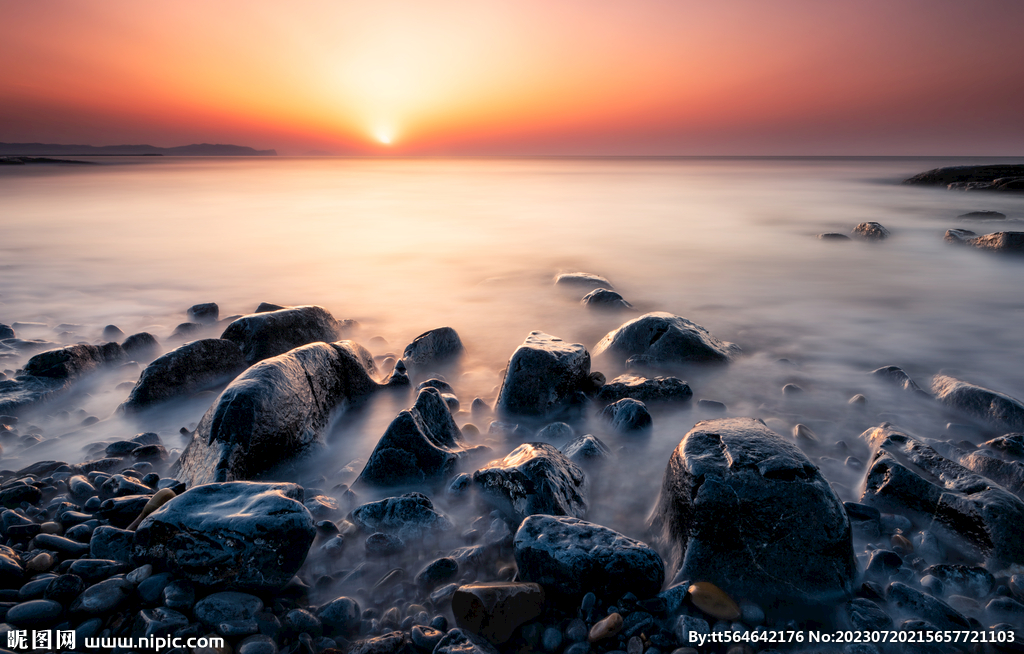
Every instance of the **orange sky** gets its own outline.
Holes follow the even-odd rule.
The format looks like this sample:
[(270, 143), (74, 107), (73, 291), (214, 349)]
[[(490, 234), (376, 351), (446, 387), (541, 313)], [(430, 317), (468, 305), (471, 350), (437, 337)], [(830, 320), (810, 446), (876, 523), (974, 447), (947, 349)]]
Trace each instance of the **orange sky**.
[(200, 142), (233, 143), (298, 155), (314, 149), (339, 154), (489, 154), (748, 155), (795, 154), (1024, 155), (1024, 37), (1024, 3), (1019, 0), (771, 0), (629, 0), (408, 0), (341, 1), (183, 0), (0, 0), (0, 141), (173, 146)]

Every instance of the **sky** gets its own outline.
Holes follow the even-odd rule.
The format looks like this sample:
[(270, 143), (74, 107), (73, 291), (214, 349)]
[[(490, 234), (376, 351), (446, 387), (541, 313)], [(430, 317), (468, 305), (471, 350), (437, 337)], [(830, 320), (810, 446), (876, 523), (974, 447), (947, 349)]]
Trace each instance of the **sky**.
[(429, 0), (295, 0), (288, 2), (257, 0), (0, 0), (0, 141), (103, 145), (143, 143), (165, 147), (197, 143), (233, 143), (295, 156), (316, 152), (340, 155), (1024, 155), (1024, 37), (1024, 2), (1017, 0), (771, 0)]

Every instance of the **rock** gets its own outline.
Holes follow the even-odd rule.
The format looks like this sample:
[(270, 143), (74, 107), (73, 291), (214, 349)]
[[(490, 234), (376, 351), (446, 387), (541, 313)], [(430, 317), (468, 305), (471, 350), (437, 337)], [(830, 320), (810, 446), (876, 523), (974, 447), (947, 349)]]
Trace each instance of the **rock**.
[(956, 218), (964, 220), (1001, 220), (1006, 219), (1007, 215), (997, 211), (987, 210), (977, 210), (961, 214)]
[(518, 447), (505, 457), (491, 462), (473, 474), (473, 481), (483, 498), (504, 514), (509, 521), (518, 526), (529, 515), (540, 514), (581, 518), (586, 514), (588, 485), (584, 472), (551, 445), (543, 443), (527, 443)]
[(359, 628), (361, 614), (359, 604), (353, 599), (343, 596), (337, 598), (318, 608), (315, 612), (316, 617), (320, 620), (326, 635), (330, 637), (348, 637)]
[(586, 465), (600, 462), (610, 458), (611, 453), (608, 447), (596, 437), (590, 434), (584, 434), (565, 444), (560, 450), (569, 460), (578, 465)]
[(855, 630), (869, 630), (876, 631), (888, 629), (892, 626), (892, 619), (873, 601), (863, 598), (854, 598), (843, 605), (840, 617), (843, 628)]
[(621, 631), (624, 622), (621, 614), (613, 612), (603, 619), (594, 624), (587, 636), (587, 640), (591, 643), (599, 643), (615, 636)]
[(0, 545), (0, 588), (7, 589), (20, 587), (25, 575), (25, 572), (21, 560), (16, 551), (9, 547), (4, 545)]
[(107, 615), (117, 609), (131, 597), (134, 591), (134, 587), (124, 579), (115, 577), (100, 582), (86, 589), (69, 607), (69, 612), (95, 616)]
[(598, 288), (589, 292), (581, 299), (581, 304), (591, 309), (608, 310), (614, 310), (631, 309), (632, 305), (628, 302), (617, 292), (604, 288)]
[(518, 575), (521, 580), (539, 583), (552, 593), (565, 596), (581, 596), (589, 590), (609, 600), (630, 592), (639, 597), (654, 596), (661, 588), (665, 572), (661, 556), (644, 543), (631, 539), (608, 528), (571, 517), (557, 517), (549, 515), (535, 515), (526, 518), (516, 533), (514, 540), (514, 554), (518, 568)]
[(927, 396), (928, 394), (919, 387), (902, 368), (892, 365), (882, 367), (872, 371), (871, 374), (903, 389), (903, 390)]
[(108, 341), (117, 341), (124, 337), (125, 335), (123, 331), (115, 325), (110, 324), (105, 327), (102, 333), (103, 340)]
[(584, 389), (589, 388), (590, 356), (583, 344), (567, 344), (560, 339), (534, 330), (515, 351), (509, 361), (497, 400), (496, 411), (505, 417), (524, 419), (555, 419), (578, 412), (586, 400)]
[(394, 535), (378, 532), (370, 535), (365, 542), (365, 550), (368, 556), (383, 557), (391, 556), (400, 553), (406, 549), (406, 543), (399, 537)]
[(643, 432), (651, 429), (653, 425), (651, 416), (643, 402), (629, 398), (625, 398), (606, 406), (601, 412), (601, 417), (610, 424), (614, 430), (624, 433), (634, 433)]
[(177, 325), (168, 338), (172, 341), (178, 341), (187, 340), (196, 336), (203, 331), (205, 325), (195, 322), (185, 322)]
[(394, 497), (362, 505), (351, 512), (349, 520), (364, 532), (369, 534), (380, 532), (398, 536), (404, 540), (419, 540), (429, 534), (449, 531), (453, 528), (451, 521), (445, 516), (435, 511), (432, 502), (423, 494), (414, 492), (398, 497)]
[(555, 443), (561, 441), (567, 442), (571, 440), (575, 437), (575, 431), (571, 426), (563, 422), (554, 422), (545, 426), (537, 431), (535, 438), (540, 441)]
[(315, 527), (309, 512), (302, 504), (302, 488), (293, 484), (273, 484), (246, 482), (208, 484), (195, 487), (168, 502), (145, 519), (135, 531), (134, 555), (138, 564), (147, 562), (204, 586), (258, 592), (271, 592), (284, 586), (303, 563), (315, 536)]
[(479, 582), (458, 587), (452, 599), (452, 610), (458, 627), (472, 632), (497, 645), (507, 642), (520, 625), (539, 616), (542, 612), (545, 596), (540, 585), (533, 583), (499, 582)]
[(119, 411), (125, 414), (132, 414), (177, 397), (186, 397), (207, 389), (214, 388), (231, 380), (247, 367), (241, 351), (234, 342), (221, 339), (202, 339), (185, 344), (158, 358), (145, 368), (126, 401), (120, 405)]
[(12, 327), (8, 325), (4, 324), (0, 324), (0, 340), (11, 338), (11, 339), (16, 338), (16, 334)]
[(393, 420), (371, 454), (357, 481), (373, 486), (388, 487), (442, 483), (454, 473), (456, 465), (465, 454), (462, 435), (438, 390), (428, 387), (420, 391), (415, 404), (411, 409), (403, 411)]
[(187, 311), (187, 316), (190, 322), (207, 324), (217, 322), (219, 315), (219, 308), (217, 304), (212, 302), (193, 305)]
[(1007, 177), (1019, 177), (1024, 176), (1024, 165), (1016, 164), (997, 164), (993, 165), (967, 165), (944, 167), (923, 172), (908, 179), (902, 183), (910, 185), (931, 185), (946, 186), (955, 183), (986, 182), (990, 183), (995, 179)]
[(944, 237), (944, 242), (955, 244), (968, 244), (971, 238), (972, 238), (978, 235), (974, 232), (966, 229), (954, 228), (946, 231)]
[(868, 240), (883, 240), (890, 236), (890, 231), (878, 222), (864, 222), (859, 224), (853, 229), (852, 234), (861, 238)]
[(872, 457), (865, 478), (861, 502), (879, 509), (917, 518), (922, 526), (952, 548), (987, 560), (986, 566), (1000, 568), (1013, 563), (1024, 563), (1024, 544), (1018, 536), (1018, 526), (1024, 523), (1024, 502), (999, 486), (945, 458), (921, 440), (886, 424), (869, 430), (860, 436), (872, 447)]
[(11, 625), (22, 628), (42, 627), (54, 624), (58, 621), (63, 612), (63, 607), (58, 602), (47, 599), (37, 599), (14, 605), (7, 610), (5, 621)]
[(282, 310), (290, 308), (282, 305), (272, 304), (274, 303), (261, 302), (257, 307), (253, 313), (256, 314), (265, 313), (269, 312)]
[(1006, 231), (993, 233), (968, 239), (965, 243), (982, 249), (1005, 252), (1020, 252), (1024, 251), (1024, 232), (1016, 231)]
[(380, 636), (363, 640), (356, 642), (347, 650), (347, 654), (408, 654), (411, 650), (411, 640), (408, 634), (399, 631), (395, 631)]
[(122, 344), (122, 348), (128, 358), (140, 362), (147, 362), (156, 358), (160, 352), (160, 346), (158, 341), (155, 336), (147, 332), (141, 332), (130, 336), (125, 339)]
[(94, 583), (112, 576), (116, 574), (123, 573), (129, 569), (126, 563), (118, 561), (106, 559), (91, 559), (82, 558), (74, 560), (68, 570), (69, 573), (79, 577), (87, 583)]
[(53, 600), (67, 606), (86, 589), (86, 583), (79, 577), (73, 574), (64, 574), (52, 579), (47, 586), (43, 596), (46, 600)]
[(1007, 461), (994, 457), (991, 452), (984, 450), (965, 451), (947, 443), (937, 443), (936, 448), (941, 454), (971, 471), (990, 479), (1024, 500), (1024, 462), (1018, 461)]
[(699, 408), (712, 412), (723, 413), (727, 411), (727, 406), (723, 403), (718, 401), (706, 399), (700, 399), (697, 404)]
[(970, 622), (965, 616), (937, 598), (932, 597), (900, 582), (891, 582), (886, 590), (886, 599), (897, 614), (903, 617), (919, 618), (928, 622), (941, 630), (962, 630), (972, 628)]
[(663, 312), (652, 312), (626, 323), (606, 335), (596, 346), (594, 352), (595, 357), (608, 356), (620, 364), (628, 358), (636, 356), (646, 365), (657, 366), (666, 366), (682, 364), (711, 364), (728, 362), (737, 348), (716, 338), (704, 328), (684, 318)]
[(413, 369), (424, 369), (449, 364), (463, 354), (465, 349), (457, 332), (450, 327), (441, 327), (419, 335), (405, 348), (402, 359)]
[(593, 288), (614, 289), (608, 280), (595, 274), (581, 272), (559, 273), (555, 278), (554, 283), (556, 286), (576, 288)]
[(762, 421), (746, 418), (701, 421), (687, 434), (670, 457), (659, 498), (648, 523), (661, 551), (668, 553), (668, 569), (680, 579), (697, 579), (715, 584), (726, 592), (755, 601), (765, 607), (797, 606), (835, 602), (851, 595), (856, 568), (851, 539), (851, 524), (843, 505), (821, 473), (795, 445), (768, 429)]
[(45, 351), (30, 358), (19, 375), (13, 380), (0, 381), (0, 415), (17, 413), (22, 410), (49, 400), (65, 392), (80, 378), (96, 371), (107, 365), (123, 361), (126, 356), (121, 346), (114, 342), (96, 346), (83, 343)]
[(418, 587), (429, 592), (439, 585), (453, 581), (459, 573), (459, 564), (455, 559), (448, 557), (444, 557), (435, 560), (427, 564), (416, 576), (415, 581)]
[(318, 342), (331, 343), (338, 339), (340, 326), (329, 312), (318, 306), (301, 306), (292, 308), (253, 314), (237, 319), (226, 328), (221, 337), (237, 344), (241, 349), (248, 365), (277, 356), (304, 345)]
[(431, 654), (498, 654), (498, 650), (483, 638), (463, 629), (453, 628), (440, 640)]
[(683, 403), (691, 400), (693, 396), (692, 391), (687, 383), (679, 378), (659, 376), (651, 379), (631, 374), (626, 374), (617, 377), (603, 385), (597, 396), (598, 400), (605, 402), (615, 402), (622, 399), (629, 398), (648, 404), (663, 402)]
[(817, 238), (820, 240), (839, 241), (849, 241), (850, 237), (845, 234), (833, 232), (825, 233), (818, 234)]
[(929, 575), (935, 577), (941, 582), (947, 593), (975, 598), (984, 598), (991, 594), (995, 586), (995, 577), (982, 567), (974, 567), (957, 564), (938, 564), (929, 567), (922, 571), (922, 575)]
[(357, 350), (345, 341), (336, 343), (315, 343), (303, 346), (250, 367), (230, 384), (202, 418), (191, 441), (176, 464), (174, 476), (192, 486), (212, 482), (251, 478), (280, 464), (284, 453), (291, 457), (306, 455), (320, 447), (332, 412), (339, 406), (359, 401), (378, 387), (360, 361)]
[(263, 610), (263, 601), (256, 596), (246, 593), (228, 591), (214, 593), (197, 602), (194, 608), (195, 617), (206, 626), (212, 628), (223, 622), (252, 619), (259, 611)]
[(738, 619), (741, 615), (740, 607), (731, 597), (720, 588), (709, 582), (699, 582), (690, 586), (688, 591), (691, 602), (699, 609), (710, 616), (718, 620), (726, 620), (733, 621)]

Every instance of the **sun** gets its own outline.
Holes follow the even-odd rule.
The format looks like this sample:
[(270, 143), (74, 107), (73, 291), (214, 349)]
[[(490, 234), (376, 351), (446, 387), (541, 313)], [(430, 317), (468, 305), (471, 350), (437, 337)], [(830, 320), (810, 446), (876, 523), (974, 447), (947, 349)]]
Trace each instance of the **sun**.
[(374, 137), (381, 144), (387, 146), (392, 144), (394, 140), (394, 135), (391, 129), (381, 128), (376, 130)]

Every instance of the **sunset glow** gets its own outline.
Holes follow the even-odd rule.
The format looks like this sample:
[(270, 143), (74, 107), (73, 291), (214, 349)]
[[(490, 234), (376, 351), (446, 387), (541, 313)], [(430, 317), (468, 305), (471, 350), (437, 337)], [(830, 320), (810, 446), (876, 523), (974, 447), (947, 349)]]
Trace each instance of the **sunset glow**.
[(411, 154), (1011, 154), (1024, 147), (1018, 112), (1024, 93), (1019, 66), (1024, 50), (1017, 31), (1024, 22), (1024, 3), (996, 0), (973, 3), (865, 0), (854, 4), (791, 0), (775, 3), (741, 0), (721, 4), (655, 0), (594, 4), (582, 0), (463, 3), (453, 1), (356, 3), (313, 0), (285, 6), (270, 1), (201, 3), (197, 0), (83, 3), (68, 0), (34, 3), (0, 0), (1, 71), (0, 140), (8, 142), (150, 143), (170, 146), (196, 142), (237, 143), (298, 155), (310, 150), (369, 155), (381, 148)]

